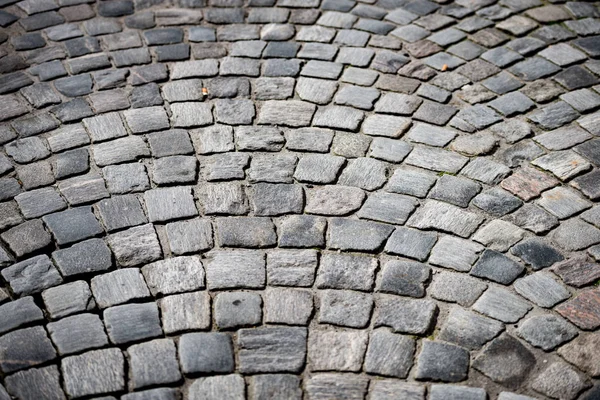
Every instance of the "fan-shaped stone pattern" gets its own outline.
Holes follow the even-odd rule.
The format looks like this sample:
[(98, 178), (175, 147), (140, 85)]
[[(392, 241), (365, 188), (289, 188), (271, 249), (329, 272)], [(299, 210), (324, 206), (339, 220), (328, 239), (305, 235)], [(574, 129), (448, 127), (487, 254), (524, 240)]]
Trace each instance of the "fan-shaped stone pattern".
[(597, 3), (522, 0), (0, 0), (0, 301), (0, 398), (35, 399), (95, 398), (204, 400), (225, 398), (346, 399), (509, 399), (598, 397), (598, 356), (600, 253), (600, 10)]

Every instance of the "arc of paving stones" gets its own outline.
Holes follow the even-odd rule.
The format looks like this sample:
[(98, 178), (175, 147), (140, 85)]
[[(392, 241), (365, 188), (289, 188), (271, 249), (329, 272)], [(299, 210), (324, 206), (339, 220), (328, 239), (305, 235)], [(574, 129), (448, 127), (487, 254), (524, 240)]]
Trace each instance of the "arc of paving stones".
[(531, 0), (0, 0), (0, 399), (320, 399), (597, 399), (600, 395), (600, 205), (600, 11), (597, 3)]

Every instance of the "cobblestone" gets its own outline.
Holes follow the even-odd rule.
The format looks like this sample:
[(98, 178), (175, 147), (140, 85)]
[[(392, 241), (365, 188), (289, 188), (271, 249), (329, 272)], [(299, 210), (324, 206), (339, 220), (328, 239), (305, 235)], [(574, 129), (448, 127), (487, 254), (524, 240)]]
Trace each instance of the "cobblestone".
[(598, 10), (589, 2), (492, 1), (308, 0), (118, 0), (96, 4), (80, 0), (0, 1), (0, 105), (0, 261), (4, 284), (0, 286), (1, 356), (0, 398), (107, 398), (140, 399), (302, 398), (513, 399), (594, 397), (596, 329), (600, 326), (596, 282), (600, 276), (600, 219), (597, 212), (599, 75)]

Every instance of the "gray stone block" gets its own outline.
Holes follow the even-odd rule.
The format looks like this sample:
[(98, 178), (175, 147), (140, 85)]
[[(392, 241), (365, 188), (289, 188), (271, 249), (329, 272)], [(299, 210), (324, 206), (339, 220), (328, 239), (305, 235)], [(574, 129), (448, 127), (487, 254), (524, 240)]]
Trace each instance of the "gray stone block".
[(211, 325), (210, 296), (205, 292), (194, 292), (168, 296), (163, 298), (159, 301), (163, 328), (166, 334), (170, 334), (183, 331), (207, 329)]
[(112, 307), (105, 310), (103, 314), (106, 328), (109, 337), (112, 343), (121, 344), (159, 336), (163, 333), (160, 323), (158, 309), (155, 303), (146, 303), (142, 304), (129, 304)]
[(50, 336), (60, 355), (65, 355), (95, 348), (102, 347), (108, 344), (108, 339), (104, 331), (104, 327), (99, 317), (93, 314), (81, 314), (64, 318), (56, 322), (48, 323), (47, 328)]
[(311, 371), (326, 371), (331, 370), (356, 372), (360, 370), (363, 363), (368, 341), (368, 335), (366, 331), (341, 329), (339, 330), (311, 330), (308, 340), (308, 363)]
[(46, 310), (53, 319), (64, 317), (79, 312), (92, 310), (96, 305), (89, 287), (88, 283), (84, 281), (73, 282), (47, 289), (42, 292), (42, 296)]
[(124, 303), (134, 299), (140, 299), (151, 296), (140, 271), (136, 268), (125, 268), (94, 277), (91, 281), (91, 288), (97, 303), (100, 308), (105, 308)]
[(63, 276), (69, 276), (106, 270), (112, 266), (112, 253), (108, 247), (102, 239), (90, 239), (76, 244), (69, 248), (58, 250), (52, 253), (52, 257), (56, 264), (59, 270)]
[(61, 368), (67, 394), (76, 397), (119, 391), (125, 389), (125, 374), (124, 367), (125, 361), (122, 352), (117, 348), (106, 349), (91, 351), (83, 354), (64, 358), (62, 361)]
[(233, 372), (235, 364), (231, 338), (227, 333), (192, 333), (183, 335), (180, 340), (179, 347), (179, 356), (183, 372), (186, 374), (195, 373), (222, 373)]
[(9, 373), (24, 369), (53, 360), (56, 356), (55, 350), (43, 327), (37, 326), (14, 331), (6, 334), (0, 337), (0, 368), (3, 373)]
[(415, 340), (407, 336), (395, 334), (383, 329), (377, 329), (372, 332), (370, 336), (369, 346), (365, 358), (365, 371), (372, 374), (401, 378), (406, 378), (413, 364), (413, 358), (416, 347)]
[(58, 271), (46, 255), (40, 255), (22, 261), (2, 270), (1, 275), (8, 283), (15, 294), (20, 295), (27, 295), (40, 292), (50, 287), (60, 284), (63, 280)]
[(112, 250), (119, 265), (124, 267), (135, 266), (151, 262), (158, 259), (162, 256), (162, 252), (153, 224), (147, 224), (109, 235), (107, 239), (108, 243)]
[[(179, 364), (176, 355), (176, 350), (174, 342), (170, 339), (158, 339), (148, 342), (132, 346), (127, 349), (129, 356), (130, 376), (130, 386), (135, 389), (143, 387), (176, 382), (182, 378), (179, 368)], [(160, 362), (155, 361), (160, 360)]]
[(265, 285), (265, 264), (264, 255), (261, 251), (247, 250), (235, 250), (231, 251), (223, 250), (214, 250), (206, 254), (207, 260), (205, 265), (207, 285), (208, 289), (256, 288), (263, 288)]
[(307, 347), (307, 328), (279, 327), (263, 327), (256, 329), (241, 329), (238, 334), (239, 358), (239, 372), (251, 374), (255, 373), (292, 372), (297, 373), (304, 367)]

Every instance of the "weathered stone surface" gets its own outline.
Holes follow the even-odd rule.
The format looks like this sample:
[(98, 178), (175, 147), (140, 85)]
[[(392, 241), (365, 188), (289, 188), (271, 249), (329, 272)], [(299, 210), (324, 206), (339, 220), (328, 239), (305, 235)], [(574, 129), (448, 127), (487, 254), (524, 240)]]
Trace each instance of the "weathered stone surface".
[(100, 347), (108, 345), (108, 339), (104, 331), (104, 327), (101, 320), (97, 315), (89, 314), (80, 314), (65, 318), (47, 325), (48, 330), (51, 338), (61, 355), (69, 354)]
[(315, 273), (317, 265), (317, 253), (313, 250), (277, 250), (270, 252), (267, 256), (267, 279), (270, 285), (283, 286), (299, 286), (301, 287), (312, 286), (315, 279)]
[(559, 276), (560, 276), (563, 281), (570, 286), (581, 287), (600, 279), (600, 264), (589, 262), (585, 256), (577, 256), (556, 264), (551, 270)]
[(564, 303), (556, 308), (556, 311), (576, 325), (581, 329), (590, 330), (596, 329), (600, 324), (600, 314), (598, 306), (600, 303), (600, 292), (596, 289), (592, 289), (583, 292), (573, 299)]
[(328, 330), (315, 330), (310, 333), (308, 341), (308, 362), (310, 369), (314, 371), (325, 370), (358, 371), (362, 364), (366, 350), (368, 338), (367, 332), (361, 331), (340, 330), (336, 331)]
[(65, 383), (65, 388), (68, 395), (75, 396), (81, 396), (98, 394), (122, 390), (125, 388), (124, 371), (124, 358), (121, 350), (114, 348), (92, 351), (82, 354), (66, 358), (62, 361), (61, 368)]
[(46, 255), (40, 255), (22, 261), (2, 270), (1, 275), (8, 283), (15, 294), (20, 295), (26, 295), (36, 293), (53, 286), (60, 284), (63, 280), (58, 271)]
[(298, 372), (304, 365), (307, 349), (307, 328), (265, 327), (257, 329), (244, 329), (239, 332), (238, 338), (240, 370), (244, 373), (294, 372)]
[(373, 304), (372, 298), (368, 295), (357, 292), (347, 291), (338, 291), (328, 290), (320, 292), (320, 311), (318, 317), (319, 323), (328, 324), (358, 328), (363, 328), (368, 324), (370, 317)]
[(236, 288), (240, 287), (251, 288), (262, 288), (265, 284), (265, 266), (264, 253), (250, 250), (237, 250), (233, 251), (219, 250), (214, 250), (207, 254), (207, 261), (205, 265), (207, 288), (212, 289)]
[(41, 293), (46, 309), (52, 318), (58, 318), (82, 311), (88, 311), (95, 308), (95, 302), (88, 284), (84, 281), (77, 281), (66, 284), (47, 289)]
[(572, 341), (566, 344), (559, 349), (558, 352), (564, 359), (580, 368), (582, 370), (590, 374), (591, 376), (596, 377), (600, 374), (600, 365), (598, 362), (598, 352), (595, 351), (595, 346), (597, 346), (600, 339), (597, 334), (590, 334), (588, 335), (580, 335)]
[(442, 326), (438, 338), (447, 342), (455, 343), (460, 346), (471, 350), (480, 348), (489, 341), (499, 334), (504, 328), (503, 324), (475, 313), (456, 306), (451, 309), (446, 321)]
[(161, 299), (159, 303), (161, 310), (161, 318), (164, 331), (168, 334), (184, 331), (205, 329), (211, 324), (210, 315), (210, 298), (207, 292), (193, 292), (167, 296)]
[(191, 333), (182, 336), (180, 341), (179, 350), (179, 354), (183, 373), (194, 373), (203, 372), (208, 373), (213, 372), (232, 372), (234, 366), (233, 351), (233, 347), (229, 335), (221, 333)]
[(532, 307), (529, 303), (518, 296), (505, 289), (494, 286), (490, 286), (482, 296), (473, 304), (473, 309), (491, 317), (507, 323), (514, 323), (523, 317)]
[(128, 304), (111, 307), (105, 310), (103, 314), (107, 333), (112, 343), (119, 344), (133, 342), (162, 335), (157, 305), (154, 303), (145, 303), (141, 304)]
[(340, 218), (335, 218), (330, 221), (328, 229), (328, 247), (333, 249), (367, 251), (374, 251), (380, 248), (391, 233), (393, 229), (392, 227), (384, 224), (372, 222), (351, 220)]
[(537, 391), (546, 395), (557, 398), (574, 399), (583, 389), (587, 388), (591, 385), (585, 380), (572, 368), (567, 364), (563, 362), (555, 362), (543, 371), (532, 383), (532, 387)]
[(421, 229), (426, 229), (430, 228), (453, 233), (462, 237), (467, 237), (474, 232), (481, 223), (483, 219), (478, 215), (448, 204), (434, 200), (428, 200), (423, 207), (418, 210), (408, 221), (408, 225)]
[(536, 362), (533, 354), (516, 339), (507, 334), (503, 334), (490, 343), (490, 345), (474, 360), (473, 367), (494, 381), (510, 388), (517, 388), (527, 378)]
[(377, 303), (377, 310), (375, 320), (375, 326), (390, 326), (394, 332), (422, 335), (426, 333), (430, 328), (438, 309), (434, 302), (430, 300), (421, 300), (403, 299), (398, 297), (388, 296), (382, 296)]
[(137, 227), (131, 228), (127, 230), (109, 235), (107, 240), (110, 247), (115, 255), (117, 262), (123, 267), (134, 266), (151, 262), (159, 259), (162, 255), (162, 251), (154, 228), (152, 224), (147, 224)]
[(460, 347), (440, 342), (424, 340), (422, 349), (418, 356), (416, 376), (417, 379), (426, 379), (439, 380), (447, 382), (457, 382), (466, 378), (469, 362), (469, 353), (464, 349)]

